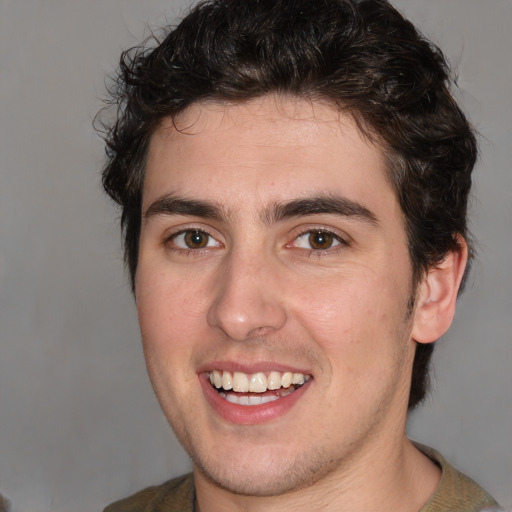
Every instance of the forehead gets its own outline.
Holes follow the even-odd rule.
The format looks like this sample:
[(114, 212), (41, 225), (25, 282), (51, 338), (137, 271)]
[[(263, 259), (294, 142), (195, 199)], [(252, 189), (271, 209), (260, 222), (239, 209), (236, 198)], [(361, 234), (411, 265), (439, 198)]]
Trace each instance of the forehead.
[(370, 201), (379, 200), (379, 196), (394, 196), (387, 174), (387, 162), (384, 150), (364, 137), (351, 114), (341, 112), (326, 102), (318, 102), (292, 97), (268, 96), (237, 104), (211, 102), (195, 103), (174, 120), (165, 119), (153, 134), (150, 144), (142, 209), (160, 195), (174, 193), (187, 196), (206, 196), (211, 200), (236, 202), (237, 197), (244, 198), (239, 206), (246, 206), (249, 197), (262, 203), (299, 197), (334, 193)]

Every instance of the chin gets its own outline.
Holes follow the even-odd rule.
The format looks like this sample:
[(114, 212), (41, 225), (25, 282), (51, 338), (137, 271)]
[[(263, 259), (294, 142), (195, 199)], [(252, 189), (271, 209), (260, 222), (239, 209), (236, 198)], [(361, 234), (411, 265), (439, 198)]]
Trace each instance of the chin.
[(247, 457), (242, 460), (233, 455), (221, 461), (208, 458), (199, 457), (191, 453), (195, 468), (209, 481), (216, 486), (238, 495), (260, 497), (269, 497), (283, 495), (311, 486), (336, 469), (338, 465), (326, 453), (300, 454), (290, 457), (276, 455), (276, 451), (269, 449), (272, 453), (265, 454), (259, 449), (259, 456)]

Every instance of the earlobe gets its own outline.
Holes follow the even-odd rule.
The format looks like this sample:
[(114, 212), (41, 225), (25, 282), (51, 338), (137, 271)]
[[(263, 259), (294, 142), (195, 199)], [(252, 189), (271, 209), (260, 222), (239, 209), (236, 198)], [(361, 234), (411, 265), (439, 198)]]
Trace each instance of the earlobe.
[(445, 334), (452, 322), (454, 316), (458, 292), (464, 273), (468, 257), (467, 245), (463, 237), (459, 235), (457, 239), (458, 247), (448, 253), (438, 265), (430, 269), (423, 278), (418, 288), (412, 333), (412, 339), (420, 343), (430, 343), (435, 341)]

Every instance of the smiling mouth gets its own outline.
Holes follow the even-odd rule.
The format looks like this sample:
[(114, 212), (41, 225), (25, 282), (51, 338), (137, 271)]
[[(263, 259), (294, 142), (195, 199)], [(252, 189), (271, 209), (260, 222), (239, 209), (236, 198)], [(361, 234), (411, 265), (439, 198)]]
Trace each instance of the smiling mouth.
[(220, 396), (229, 402), (239, 405), (252, 406), (263, 404), (278, 400), (289, 395), (301, 387), (310, 380), (311, 376), (306, 374), (298, 373), (272, 371), (267, 373), (261, 372), (251, 374), (247, 374), (240, 372), (232, 372), (221, 370), (212, 370), (206, 373), (213, 388), (216, 389)]

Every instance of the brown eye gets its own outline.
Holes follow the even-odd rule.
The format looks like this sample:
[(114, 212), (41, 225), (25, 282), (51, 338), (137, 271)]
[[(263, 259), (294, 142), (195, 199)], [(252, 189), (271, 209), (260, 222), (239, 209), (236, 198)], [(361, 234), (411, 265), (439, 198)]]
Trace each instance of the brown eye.
[(195, 249), (202, 248), (206, 247), (208, 243), (209, 235), (203, 232), (199, 231), (189, 231), (184, 234), (184, 242), (188, 248)]
[(307, 231), (297, 237), (291, 245), (296, 248), (305, 249), (309, 251), (326, 251), (340, 245), (346, 245), (343, 239), (339, 236), (329, 231), (320, 229), (314, 230)]
[(334, 237), (331, 233), (323, 231), (317, 231), (309, 233), (308, 241), (311, 247), (312, 248), (318, 250), (326, 250), (332, 247), (334, 241)]
[(207, 232), (195, 229), (190, 230), (185, 230), (174, 235), (169, 239), (171, 246), (177, 249), (188, 250), (195, 250), (209, 248), (216, 248), (220, 246), (219, 242), (209, 234)]

